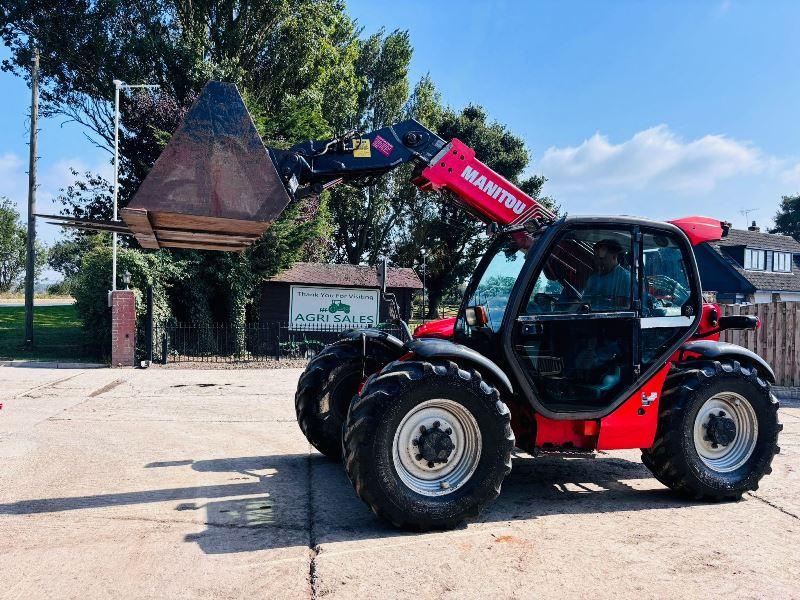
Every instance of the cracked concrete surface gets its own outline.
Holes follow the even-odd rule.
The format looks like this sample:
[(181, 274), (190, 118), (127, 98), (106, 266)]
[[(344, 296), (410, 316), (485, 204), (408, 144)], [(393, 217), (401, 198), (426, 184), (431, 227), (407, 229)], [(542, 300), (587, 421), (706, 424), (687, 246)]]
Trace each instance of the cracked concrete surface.
[(500, 499), (477, 520), (455, 531), (415, 534), (395, 531), (373, 516), (355, 496), (342, 469), (311, 450), (294, 422), (292, 398), (299, 370), (96, 370), (0, 369), (0, 593), (2, 598), (185, 597), (438, 598), (535, 597), (800, 597), (800, 474), (800, 403), (790, 400), (780, 413), (785, 426), (773, 474), (763, 480), (760, 490), (731, 505), (681, 502), (650, 477), (635, 451), (606, 453), (595, 459), (517, 457)]

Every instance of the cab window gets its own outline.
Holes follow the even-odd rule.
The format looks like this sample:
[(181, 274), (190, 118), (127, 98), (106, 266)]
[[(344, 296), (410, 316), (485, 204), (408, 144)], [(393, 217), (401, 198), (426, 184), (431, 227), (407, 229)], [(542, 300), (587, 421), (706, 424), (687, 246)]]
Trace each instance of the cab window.
[(527, 308), (527, 315), (542, 314), (631, 310), (631, 244), (632, 238), (629, 232), (620, 230), (592, 229), (578, 230), (568, 232), (554, 245), (535, 282)]
[(671, 234), (645, 232), (643, 236), (642, 252), (643, 266), (643, 296), (641, 322), (642, 365), (645, 369), (661, 358), (675, 342), (682, 337), (693, 324), (699, 308), (694, 306), (695, 300), (687, 266), (687, 257), (675, 237)]
[(480, 277), (477, 285), (467, 302), (465, 306), (475, 306), (480, 305), (486, 308), (489, 322), (488, 326), (495, 332), (499, 330), (514, 285), (524, 264), (527, 250), (534, 241), (526, 233), (523, 238), (511, 238), (494, 249), (494, 254)]

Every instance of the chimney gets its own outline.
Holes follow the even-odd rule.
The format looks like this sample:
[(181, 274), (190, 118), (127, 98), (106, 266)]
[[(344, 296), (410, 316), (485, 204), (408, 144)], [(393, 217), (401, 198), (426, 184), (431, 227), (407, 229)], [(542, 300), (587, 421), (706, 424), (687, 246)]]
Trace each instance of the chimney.
[(760, 232), (760, 228), (756, 225), (756, 221), (754, 220), (753, 220), (751, 225), (749, 226), (747, 230), (751, 232)]

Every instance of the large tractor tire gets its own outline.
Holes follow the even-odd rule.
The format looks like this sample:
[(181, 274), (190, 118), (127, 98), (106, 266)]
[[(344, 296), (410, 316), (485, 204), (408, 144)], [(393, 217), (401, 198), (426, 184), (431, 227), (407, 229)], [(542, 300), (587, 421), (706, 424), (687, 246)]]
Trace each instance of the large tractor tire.
[(408, 361), (393, 363), (368, 380), (361, 393), (351, 406), (345, 426), (344, 446), (346, 471), (358, 495), (376, 514), (400, 528), (419, 530), (450, 528), (477, 514), (499, 495), (502, 481), (511, 469), (511, 454), (515, 441), (510, 425), (510, 413), (495, 387), (484, 381), (480, 373), (473, 369), (464, 370), (451, 361), (437, 362)]
[(369, 376), (396, 358), (396, 352), (379, 344), (371, 343), (367, 345), (367, 353), (364, 358), (361, 340), (342, 340), (327, 347), (311, 360), (299, 380), (295, 398), (296, 415), (300, 427), (309, 442), (318, 450), (332, 460), (342, 460), (342, 427), (351, 401), (357, 392), (363, 376)]
[(771, 393), (769, 384), (759, 377), (755, 368), (742, 365), (735, 361), (710, 361), (671, 378), (660, 402), (659, 422), (654, 446), (642, 452), (642, 461), (661, 483), (690, 499), (715, 501), (740, 499), (744, 492), (756, 490), (760, 479), (771, 472), (771, 460), (779, 451), (777, 440), (782, 427), (778, 420), (778, 402)]

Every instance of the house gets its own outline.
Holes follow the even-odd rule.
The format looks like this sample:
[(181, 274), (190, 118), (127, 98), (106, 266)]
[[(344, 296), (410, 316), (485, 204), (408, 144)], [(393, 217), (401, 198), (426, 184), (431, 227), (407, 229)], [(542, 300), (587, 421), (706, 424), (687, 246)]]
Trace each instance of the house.
[(716, 293), (717, 303), (766, 303), (774, 301), (800, 301), (800, 243), (791, 237), (778, 234), (763, 233), (754, 222), (747, 230), (731, 229), (727, 236), (718, 241), (699, 245), (695, 249), (703, 290)]
[[(372, 266), (299, 262), (275, 276), (262, 281), (258, 315), (260, 322), (288, 322), (290, 329), (339, 329), (353, 327), (366, 327), (386, 322), (389, 316), (386, 302), (381, 302), (380, 297), (377, 269)], [(394, 293), (399, 305), (401, 317), (407, 321), (410, 317), (414, 292), (422, 289), (422, 283), (412, 268), (388, 267), (387, 272), (387, 292)]]

